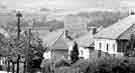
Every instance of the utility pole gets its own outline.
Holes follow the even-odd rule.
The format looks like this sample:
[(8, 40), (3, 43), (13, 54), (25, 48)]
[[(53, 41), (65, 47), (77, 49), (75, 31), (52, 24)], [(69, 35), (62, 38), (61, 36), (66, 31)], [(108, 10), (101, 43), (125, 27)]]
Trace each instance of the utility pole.
[(30, 71), (29, 67), (30, 68), (29, 62), (30, 56), (29, 55), (30, 43), (31, 33), (31, 29), (29, 27), (28, 32), (28, 37), (27, 42), (28, 40), (27, 44), (28, 44), (27, 50), (26, 54), (27, 52), (26, 57), (26, 71), (29, 73)]
[(30, 48), (31, 36), (31, 30), (34, 23), (32, 23), (34, 22), (30, 23), (27, 31), (27, 44), (26, 55), (25, 60), (26, 58), (26, 72), (29, 73), (30, 73), (30, 67), (29, 62), (30, 58), (29, 54)]
[(18, 34), (17, 35), (19, 41), (20, 39), (20, 31), (21, 33), (20, 25), (20, 19), (22, 16), (22, 15), (19, 11), (16, 15), (18, 21), (17, 25), (17, 29), (19, 30), (17, 30)]
[[(20, 26), (20, 19), (22, 16), (22, 15), (19, 11), (16, 15), (17, 19), (18, 19), (17, 28), (18, 29), (17, 34), (18, 42), (20, 39), (20, 31), (21, 33)], [(17, 72), (15, 73), (19, 73), (19, 65), (20, 55), (18, 53), (17, 58)]]

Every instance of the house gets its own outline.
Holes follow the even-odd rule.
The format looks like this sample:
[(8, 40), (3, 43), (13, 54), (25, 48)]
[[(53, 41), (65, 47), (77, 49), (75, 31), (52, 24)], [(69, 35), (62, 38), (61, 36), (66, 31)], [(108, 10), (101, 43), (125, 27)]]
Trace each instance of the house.
[[(47, 52), (51, 55), (51, 59), (53, 57), (56, 59), (58, 59), (63, 56), (68, 55), (68, 49), (69, 45), (66, 43), (70, 41), (66, 39), (64, 37), (64, 30), (63, 29), (61, 30), (60, 28), (60, 30), (48, 33), (49, 34), (45, 36), (42, 40), (43, 40), (43, 44), (47, 45), (49, 49), (50, 52), (51, 50), (51, 53)], [(45, 53), (47, 53), (46, 51)]]
[[(89, 48), (80, 47), (78, 44), (79, 57), (84, 59), (88, 59), (89, 57)], [(69, 46), (68, 51), (69, 56), (70, 55), (72, 50), (73, 50), (73, 48), (74, 44), (73, 44)], [(70, 56), (67, 58), (70, 59)]]
[[(90, 51), (94, 50), (94, 36), (97, 31), (97, 28), (91, 27), (89, 31), (87, 32), (82, 33), (82, 34), (79, 38), (75, 38), (74, 41), (76, 41), (77, 45), (78, 43), (79, 51), (79, 57), (86, 59), (88, 59), (90, 54)], [(71, 52), (74, 45), (71, 45), (69, 48), (69, 55), (70, 53)]]
[(95, 50), (101, 50), (102, 52), (106, 52), (110, 54), (119, 54), (123, 55), (123, 54), (126, 50), (128, 45), (128, 41), (130, 38), (131, 34), (134, 34), (135, 36), (135, 15), (129, 15), (129, 16), (120, 20), (116, 23), (115, 23), (108, 27), (102, 30), (98, 33), (95, 35)]

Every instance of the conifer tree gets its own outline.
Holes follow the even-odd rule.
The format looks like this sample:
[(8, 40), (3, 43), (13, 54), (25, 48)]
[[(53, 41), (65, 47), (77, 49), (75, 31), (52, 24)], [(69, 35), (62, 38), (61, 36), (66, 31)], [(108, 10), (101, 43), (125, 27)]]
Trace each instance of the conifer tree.
[(79, 61), (79, 52), (78, 45), (75, 41), (74, 43), (73, 50), (72, 50), (70, 55), (71, 61), (72, 64), (76, 62), (78, 59)]

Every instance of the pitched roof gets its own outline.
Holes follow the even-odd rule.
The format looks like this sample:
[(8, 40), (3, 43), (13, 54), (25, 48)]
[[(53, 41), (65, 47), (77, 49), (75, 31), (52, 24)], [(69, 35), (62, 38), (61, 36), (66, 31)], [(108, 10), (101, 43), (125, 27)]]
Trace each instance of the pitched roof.
[(4, 29), (0, 27), (0, 33), (4, 35), (5, 37), (9, 37), (10, 36), (8, 32)]
[(79, 46), (85, 47), (89, 47), (92, 46), (93, 42), (94, 42), (94, 38), (92, 34), (89, 32), (86, 33), (82, 36), (81, 37), (76, 39), (76, 43), (77, 42)]
[(94, 36), (96, 37), (94, 38), (104, 38), (111, 39), (115, 39), (119, 38), (119, 36), (129, 29), (129, 28), (133, 26), (134, 23), (135, 25), (135, 15), (131, 15), (123, 19), (118, 21), (117, 23), (113, 24), (110, 26), (102, 30)]
[(43, 39), (43, 44), (48, 44), (46, 45), (51, 46), (55, 43), (53, 42), (57, 40), (56, 39), (63, 33), (61, 32), (57, 32), (53, 31), (55, 32), (50, 32), (45, 35), (46, 36), (41, 36), (42, 41)]
[(67, 49), (68, 47), (67, 41), (68, 43), (69, 41), (64, 38), (64, 31), (63, 30), (59, 30), (57, 31), (51, 32), (49, 33), (45, 36), (44, 37), (42, 40), (43, 40), (43, 44), (47, 44), (49, 48), (50, 47), (52, 50), (53, 48), (58, 49)]

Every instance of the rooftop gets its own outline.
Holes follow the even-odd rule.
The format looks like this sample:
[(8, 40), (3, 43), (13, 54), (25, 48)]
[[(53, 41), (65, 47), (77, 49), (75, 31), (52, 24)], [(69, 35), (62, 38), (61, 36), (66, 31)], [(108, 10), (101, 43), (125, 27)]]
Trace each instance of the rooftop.
[(118, 21), (117, 23), (113, 24), (106, 28), (102, 30), (94, 36), (96, 37), (94, 38), (99, 38), (112, 39), (118, 39), (120, 36), (122, 34), (126, 31), (131, 27), (133, 26), (134, 23), (135, 25), (135, 15), (131, 15), (123, 19)]

